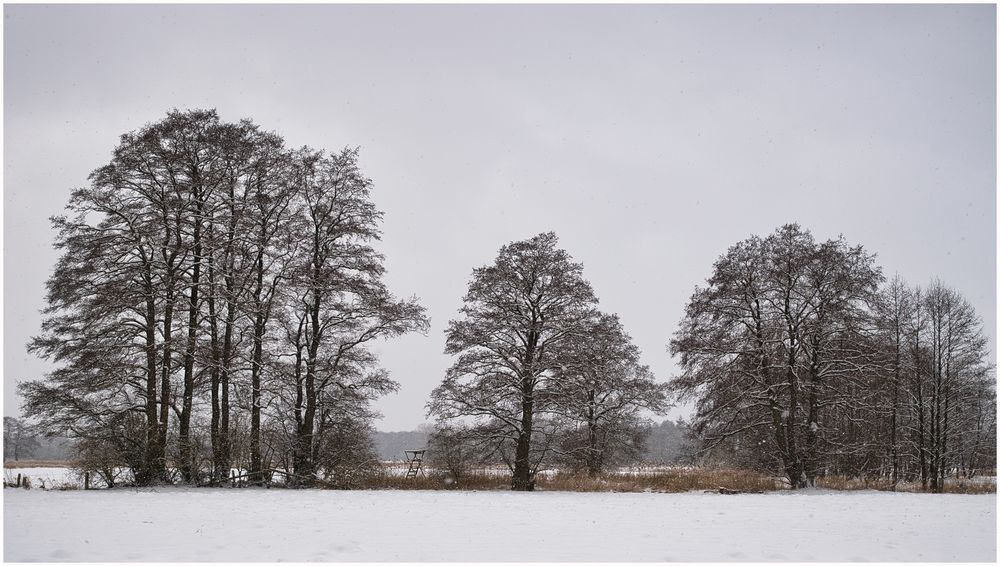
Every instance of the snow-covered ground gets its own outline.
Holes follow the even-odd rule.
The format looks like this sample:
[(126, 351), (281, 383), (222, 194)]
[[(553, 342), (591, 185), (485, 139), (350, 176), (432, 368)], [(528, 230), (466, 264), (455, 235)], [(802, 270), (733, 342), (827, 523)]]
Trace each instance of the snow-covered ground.
[(624, 493), (405, 491), (352, 491), (167, 488), (156, 490), (53, 491), (4, 489), (4, 561), (716, 561), (996, 561), (996, 495), (943, 495), (812, 490), (751, 495)]

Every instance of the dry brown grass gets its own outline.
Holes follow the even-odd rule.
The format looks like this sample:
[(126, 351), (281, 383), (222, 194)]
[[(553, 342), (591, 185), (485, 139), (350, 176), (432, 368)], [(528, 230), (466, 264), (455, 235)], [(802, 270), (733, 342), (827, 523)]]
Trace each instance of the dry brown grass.
[[(854, 490), (891, 490), (892, 486), (890, 480), (879, 478), (860, 478), (844, 476), (824, 476), (816, 479), (816, 487), (821, 488), (828, 489), (849, 491)], [(904, 484), (899, 484), (896, 488), (901, 488)]]
[(946, 482), (942, 493), (971, 494), (982, 494), (997, 493), (996, 483), (985, 483), (960, 479), (950, 482)]
[(5, 461), (3, 465), (4, 467), (9, 469), (18, 468), (53, 467), (70, 467), (70, 462), (63, 460), (35, 460), (23, 459), (16, 461)]
[(623, 472), (604, 473), (593, 477), (586, 474), (557, 473), (547, 477), (539, 477), (536, 486), (541, 489), (553, 491), (579, 491), (650, 492), (676, 493), (697, 490), (729, 490), (739, 492), (763, 492), (781, 489), (780, 485), (775, 479), (752, 471), (732, 469), (696, 468), (674, 468), (640, 474)]

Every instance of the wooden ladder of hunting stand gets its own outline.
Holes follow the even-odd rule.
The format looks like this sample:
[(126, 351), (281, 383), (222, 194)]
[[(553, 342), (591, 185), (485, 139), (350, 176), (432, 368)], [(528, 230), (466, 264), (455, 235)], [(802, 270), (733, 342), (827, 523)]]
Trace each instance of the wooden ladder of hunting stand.
[(404, 455), (409, 466), (405, 478), (415, 478), (421, 470), (422, 460), (425, 450), (404, 450)]

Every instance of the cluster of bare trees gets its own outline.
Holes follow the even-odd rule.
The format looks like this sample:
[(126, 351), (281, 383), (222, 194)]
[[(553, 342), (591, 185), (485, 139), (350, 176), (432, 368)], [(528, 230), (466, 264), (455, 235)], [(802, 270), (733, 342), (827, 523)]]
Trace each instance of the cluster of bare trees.
[[(369, 344), (429, 326), (417, 299), (397, 300), (383, 284), (383, 258), (374, 248), (382, 216), (370, 199), (372, 183), (358, 168), (356, 150), (334, 152), (286, 148), (282, 138), (249, 122), (224, 123), (214, 111), (174, 111), (161, 121), (122, 136), (110, 163), (92, 173), (89, 186), (73, 191), (66, 214), (52, 219), (61, 256), (49, 281), (42, 331), (28, 347), (57, 365), (43, 380), (21, 384), (26, 412), (45, 432), (75, 438), (79, 458), (112, 475), (126, 467), (138, 485), (170, 481), (217, 484), (228, 481), (235, 470), (258, 483), (275, 467), (306, 485), (321, 476), (344, 483), (376, 464), (371, 436), (372, 400), (399, 387), (378, 364)], [(960, 294), (937, 282), (924, 289), (884, 279), (872, 255), (840, 238), (820, 243), (797, 225), (786, 225), (767, 237), (740, 241), (718, 260), (706, 287), (697, 289), (670, 346), (684, 370), (669, 386), (657, 383), (616, 315), (601, 312), (593, 289), (552, 232), (505, 245), (493, 264), (475, 269), (459, 317), (448, 325), (446, 351), (456, 359), (427, 405), (440, 424), (430, 440), (440, 461), (458, 477), (472, 454), (508, 464), (514, 490), (532, 490), (534, 474), (545, 462), (592, 473), (639, 458), (651, 415), (664, 411), (669, 397), (698, 403), (693, 425), (707, 452), (737, 464), (783, 472), (793, 487), (807, 486), (822, 474), (878, 475), (893, 481), (914, 480), (940, 491), (946, 476), (995, 467), (996, 395), (980, 319)]]
[(655, 382), (617, 316), (599, 312), (594, 291), (582, 275), (582, 266), (561, 249), (553, 232), (503, 246), (493, 264), (475, 269), (458, 319), (449, 323), (446, 352), (458, 357), (440, 386), (434, 390), (427, 408), (443, 425), (432, 438), (447, 466), (460, 473), (461, 462), (470, 445), (507, 463), (512, 473), (512, 487), (516, 490), (532, 490), (535, 474), (542, 464), (555, 458), (572, 467), (596, 473), (608, 465), (640, 454), (645, 411), (660, 412), (666, 407), (664, 386)]
[(52, 433), (65, 434), (133, 472), (137, 484), (173, 481), (175, 474), (184, 482), (225, 482), (237, 468), (257, 482), (273, 467), (284, 467), (299, 482), (345, 469), (346, 463), (370, 454), (371, 399), (397, 388), (367, 346), (374, 340), (426, 329), (428, 322), (415, 299), (397, 300), (383, 284), (383, 258), (371, 245), (378, 238), (381, 215), (370, 200), (372, 182), (358, 169), (356, 149), (337, 153), (285, 147), (282, 138), (247, 121), (224, 123), (214, 111), (174, 111), (161, 121), (122, 136), (110, 163), (91, 174), (89, 186), (74, 191), (65, 215), (53, 218), (61, 256), (49, 281), (42, 331), (29, 348), (58, 364), (44, 380), (22, 384), (26, 412)]
[(922, 290), (895, 279), (886, 284), (879, 268), (861, 246), (850, 246), (841, 238), (820, 243), (798, 225), (786, 225), (766, 238), (752, 237), (733, 246), (717, 261), (706, 286), (695, 290), (669, 349), (680, 358), (682, 372), (669, 386), (680, 401), (697, 401), (693, 426), (703, 440), (702, 450), (733, 463), (782, 472), (794, 488), (810, 485), (820, 476), (833, 473), (921, 482), (924, 487), (940, 492), (947, 474), (974, 475), (978, 470), (996, 467), (996, 392), (981, 321), (963, 296), (937, 281)]

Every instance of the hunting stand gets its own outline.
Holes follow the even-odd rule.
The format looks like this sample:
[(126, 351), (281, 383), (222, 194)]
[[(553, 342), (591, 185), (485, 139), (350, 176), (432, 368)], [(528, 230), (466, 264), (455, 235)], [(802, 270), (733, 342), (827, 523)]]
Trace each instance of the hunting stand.
[(405, 478), (415, 478), (421, 470), (422, 464), (422, 460), (425, 450), (403, 450), (408, 464), (408, 469)]

